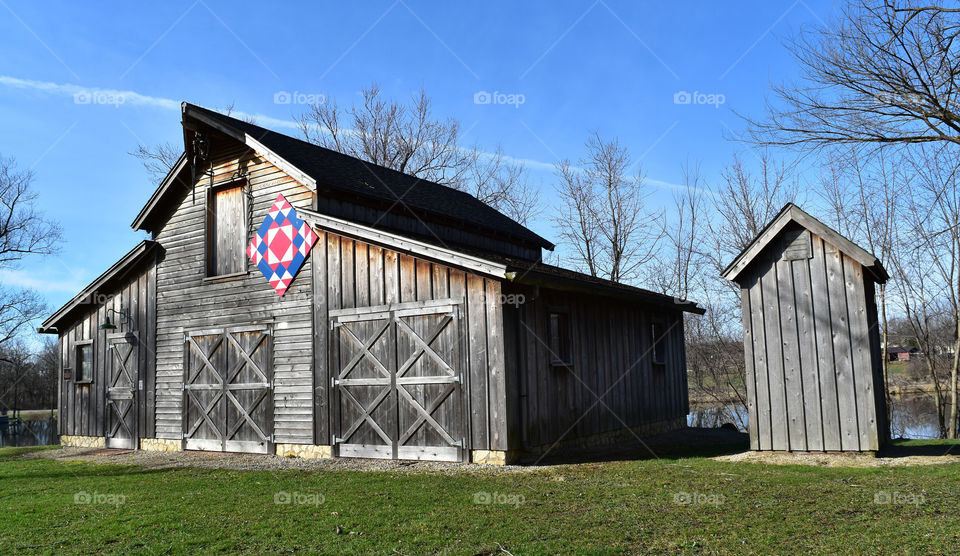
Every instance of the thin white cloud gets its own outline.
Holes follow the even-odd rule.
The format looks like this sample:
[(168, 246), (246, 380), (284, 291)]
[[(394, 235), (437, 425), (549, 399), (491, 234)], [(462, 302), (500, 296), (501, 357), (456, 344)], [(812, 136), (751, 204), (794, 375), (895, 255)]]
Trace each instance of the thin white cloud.
[[(128, 105), (145, 106), (177, 111), (181, 111), (181, 104), (178, 100), (140, 94), (134, 91), (92, 87), (32, 80), (3, 75), (0, 75), (0, 85), (12, 88), (33, 90), (55, 95), (72, 97), (77, 104), (106, 104), (116, 106)], [(255, 121), (257, 125), (273, 128), (299, 130), (301, 126), (295, 121), (276, 118), (256, 113), (233, 111), (231, 116), (241, 119)], [(521, 164), (528, 168), (553, 173), (556, 164), (535, 159), (514, 157), (502, 154), (503, 161), (514, 164)], [(647, 178), (647, 182), (652, 185), (669, 189), (683, 188), (671, 182)], [(496, 153), (482, 152), (485, 157), (493, 157)]]
[(82, 290), (87, 284), (78, 280), (65, 280), (61, 277), (48, 279), (37, 273), (24, 270), (8, 269), (4, 269), (0, 271), (0, 284), (13, 287), (24, 288), (38, 291), (44, 293), (67, 293), (72, 295)]

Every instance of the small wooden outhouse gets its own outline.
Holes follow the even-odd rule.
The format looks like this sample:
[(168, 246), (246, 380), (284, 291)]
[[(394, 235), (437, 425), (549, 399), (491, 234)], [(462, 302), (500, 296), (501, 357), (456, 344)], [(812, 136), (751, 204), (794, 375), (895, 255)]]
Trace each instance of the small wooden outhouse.
[(884, 283), (889, 277), (879, 259), (789, 202), (723, 272), (723, 277), (741, 286), (750, 443), (753, 450), (801, 451), (876, 451), (889, 437), (882, 371), (882, 359), (874, 285)]

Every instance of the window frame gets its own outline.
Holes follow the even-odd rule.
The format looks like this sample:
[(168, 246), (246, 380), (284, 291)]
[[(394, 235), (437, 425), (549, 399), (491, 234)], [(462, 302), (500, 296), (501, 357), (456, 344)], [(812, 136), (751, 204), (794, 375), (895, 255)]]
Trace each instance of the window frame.
[[(94, 339), (87, 339), (74, 342), (74, 364), (72, 370), (72, 379), (75, 384), (89, 384), (93, 383), (93, 371), (96, 366), (96, 352), (94, 348)], [(90, 369), (83, 369), (82, 360), (80, 353), (83, 348), (90, 348)], [(82, 368), (85, 372), (81, 375), (80, 371)]]
[[(570, 316), (569, 312), (566, 308), (554, 307), (547, 307), (547, 335), (548, 345), (550, 349), (550, 364), (552, 368), (564, 368), (568, 369), (572, 367), (572, 332), (570, 324)], [(558, 317), (558, 322), (557, 339), (559, 346), (554, 345), (553, 323), (554, 316)]]
[[(226, 180), (219, 183), (207, 185), (204, 198), (204, 281), (220, 281), (243, 277), (249, 274), (249, 261), (245, 254), (250, 228), (251, 217), (250, 213), (249, 184), (248, 180), (244, 178)], [(211, 245), (215, 238), (215, 214), (213, 210), (215, 197), (218, 192), (235, 188), (239, 188), (241, 192), (241, 213), (243, 237), (240, 243), (241, 249), (241, 271), (221, 274), (214, 273), (215, 265), (214, 255)]]
[(667, 363), (667, 352), (669, 345), (669, 338), (664, 321), (660, 319), (651, 319), (650, 324), (651, 358), (652, 364), (658, 368), (665, 368)]

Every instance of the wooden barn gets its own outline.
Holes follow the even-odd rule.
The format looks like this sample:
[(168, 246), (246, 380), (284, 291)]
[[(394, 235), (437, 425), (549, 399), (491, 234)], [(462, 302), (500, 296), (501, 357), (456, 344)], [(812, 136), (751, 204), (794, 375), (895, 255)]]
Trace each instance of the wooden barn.
[(752, 450), (803, 451), (876, 451), (889, 439), (875, 289), (889, 277), (878, 259), (794, 205), (788, 203), (751, 243), (723, 272), (723, 277), (741, 286), (750, 442)]
[(185, 152), (131, 224), (150, 236), (42, 324), (41, 331), (58, 335), (61, 355), (60, 428), (63, 444), (166, 450), (242, 451), (311, 457), (364, 457), (500, 463), (552, 449), (581, 448), (683, 427), (688, 410), (682, 312), (699, 310), (694, 304), (543, 264), (540, 255), (553, 244), (466, 193), (380, 167), (185, 102), (181, 110)]

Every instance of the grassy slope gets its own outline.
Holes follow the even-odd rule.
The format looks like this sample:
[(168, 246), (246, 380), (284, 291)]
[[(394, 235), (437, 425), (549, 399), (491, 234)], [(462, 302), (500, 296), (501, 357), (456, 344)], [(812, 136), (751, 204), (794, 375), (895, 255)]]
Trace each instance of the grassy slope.
[[(571, 552), (594, 553), (678, 550), (694, 552), (912, 552), (955, 553), (960, 550), (960, 465), (866, 469), (847, 469), (724, 463), (700, 458), (685, 458), (573, 465), (499, 476), (404, 475), (374, 472), (251, 472), (191, 469), (157, 470), (20, 458), (28, 449), (0, 449), (0, 553), (99, 551), (179, 552), (194, 551), (319, 551), (333, 553), (473, 553), (505, 547), (515, 554)], [(519, 506), (473, 503), (477, 491), (524, 496), (525, 502)], [(76, 492), (125, 495), (124, 505), (74, 504)], [(277, 491), (325, 496), (321, 505), (274, 504)], [(924, 496), (920, 505), (873, 503), (877, 491)], [(694, 492), (723, 499), (720, 505), (681, 505), (673, 500), (677, 492)]]

